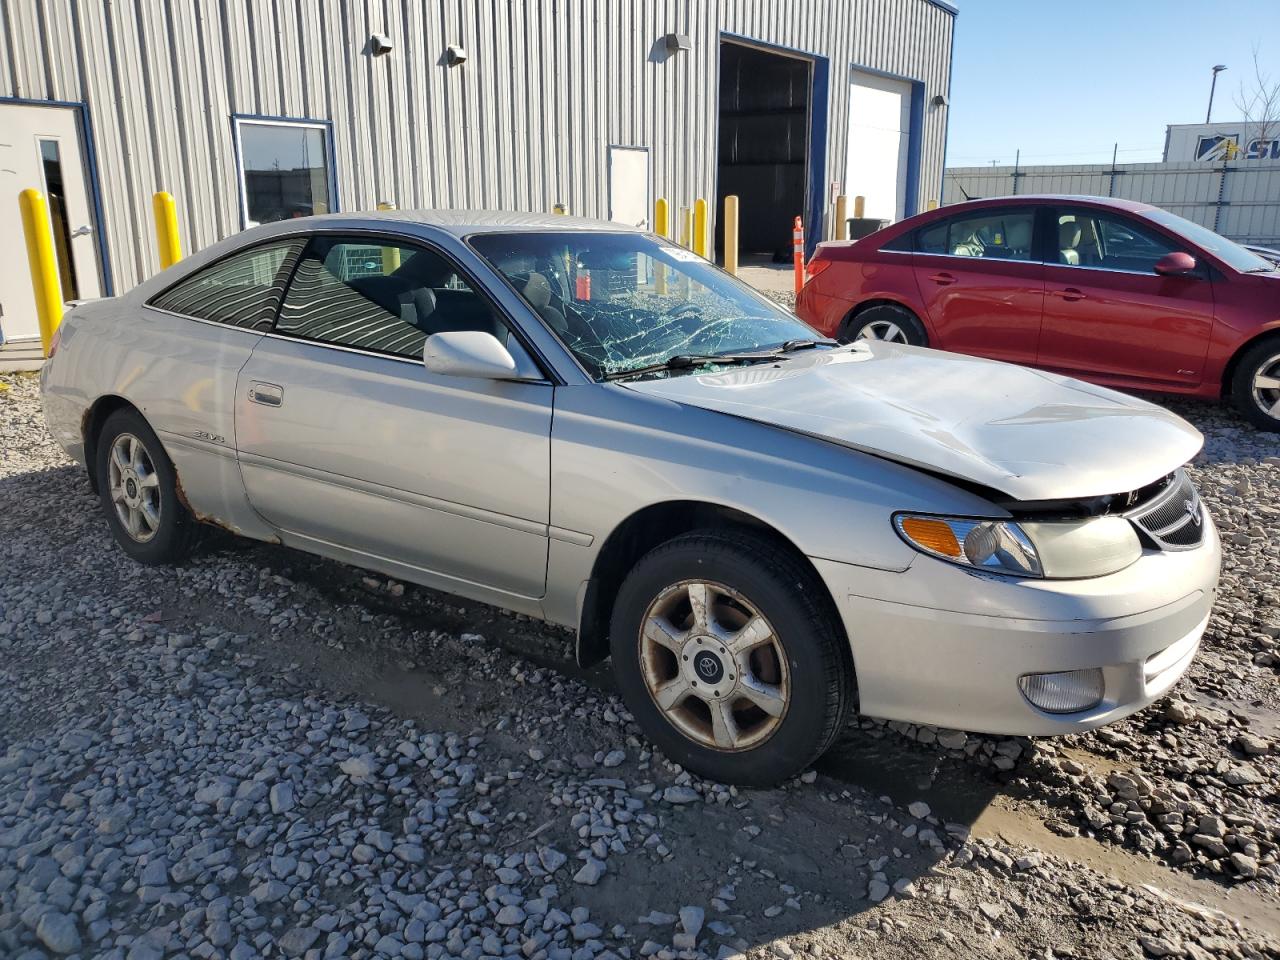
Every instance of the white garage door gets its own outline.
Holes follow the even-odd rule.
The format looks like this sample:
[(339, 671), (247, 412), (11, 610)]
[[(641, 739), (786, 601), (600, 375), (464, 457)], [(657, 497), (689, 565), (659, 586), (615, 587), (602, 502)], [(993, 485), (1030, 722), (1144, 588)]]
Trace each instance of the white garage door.
[(905, 213), (911, 94), (911, 85), (907, 82), (855, 72), (850, 91), (847, 164), (844, 190), (850, 198), (859, 195), (866, 197), (865, 217), (892, 220), (902, 219)]

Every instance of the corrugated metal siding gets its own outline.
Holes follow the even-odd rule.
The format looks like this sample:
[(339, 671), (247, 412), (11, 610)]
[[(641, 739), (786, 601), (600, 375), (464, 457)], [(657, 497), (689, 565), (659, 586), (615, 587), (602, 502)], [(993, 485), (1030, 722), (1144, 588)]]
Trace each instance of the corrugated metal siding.
[[(150, 194), (167, 188), (177, 199), (184, 250), (196, 250), (241, 227), (232, 115), (247, 114), (332, 122), (339, 209), (365, 209), (387, 199), (403, 207), (446, 206), (544, 210), (561, 201), (579, 215), (607, 217), (607, 145), (647, 146), (651, 155), (652, 195), (669, 197), (677, 208), (715, 195), (718, 41), (722, 32), (829, 58), (825, 187), (845, 174), (849, 72), (854, 65), (924, 81), (926, 100), (948, 91), (953, 15), (930, 0), (450, 0), (5, 0), (0, 4), (0, 96), (85, 102), (92, 120), (108, 245), (117, 289), (125, 289), (156, 271), (157, 254), (150, 215)], [(945, 143), (945, 109), (926, 105), (918, 206), (937, 196)], [(659, 41), (666, 32), (689, 33), (694, 49), (668, 58)], [(390, 35), (395, 51), (376, 59), (365, 52), (373, 32)], [(447, 68), (442, 57), (448, 44), (464, 46), (470, 57), (461, 67)]]
[(961, 202), (967, 195), (974, 198), (1024, 194), (1058, 194), (1110, 196), (1153, 204), (1214, 230), (1233, 240), (1272, 246), (1280, 244), (1280, 164), (1255, 161), (1241, 161), (1224, 166), (1197, 162), (1128, 164), (1024, 167), (1018, 170), (1015, 191), (1013, 167), (948, 168), (946, 175), (943, 203)]

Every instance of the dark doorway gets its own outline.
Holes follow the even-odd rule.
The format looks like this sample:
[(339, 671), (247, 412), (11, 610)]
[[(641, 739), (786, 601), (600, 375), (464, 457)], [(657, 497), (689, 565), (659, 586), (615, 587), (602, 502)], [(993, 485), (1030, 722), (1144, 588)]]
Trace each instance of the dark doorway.
[[(783, 262), (791, 259), (793, 218), (806, 215), (809, 114), (812, 64), (808, 60), (775, 53), (724, 40), (720, 47), (719, 118), (717, 210), (722, 210), (724, 196), (735, 194), (740, 197), (739, 248), (742, 254), (767, 254)], [(717, 217), (716, 250), (723, 250), (722, 218)]]

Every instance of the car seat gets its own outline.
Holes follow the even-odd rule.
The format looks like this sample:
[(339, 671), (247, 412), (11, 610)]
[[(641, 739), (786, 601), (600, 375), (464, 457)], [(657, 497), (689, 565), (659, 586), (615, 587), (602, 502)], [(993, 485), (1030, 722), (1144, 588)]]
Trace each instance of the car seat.
[(1076, 221), (1059, 222), (1058, 229), (1059, 263), (1069, 265), (1080, 265), (1079, 247), (1082, 236), (1082, 229), (1080, 224)]

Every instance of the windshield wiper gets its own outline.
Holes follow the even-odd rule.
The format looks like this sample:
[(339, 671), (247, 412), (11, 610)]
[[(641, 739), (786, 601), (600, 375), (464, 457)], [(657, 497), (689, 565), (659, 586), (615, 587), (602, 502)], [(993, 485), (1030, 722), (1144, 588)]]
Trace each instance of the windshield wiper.
[(603, 380), (616, 380), (649, 373), (676, 370), (684, 370), (705, 365), (736, 365), (769, 362), (786, 358), (773, 353), (757, 354), (677, 354), (660, 362), (608, 373), (603, 376)]
[(833, 340), (824, 338), (822, 339), (794, 339), (788, 340), (781, 344), (777, 349), (779, 353), (787, 353), (799, 350), (815, 348), (818, 346), (838, 346), (840, 342)]

